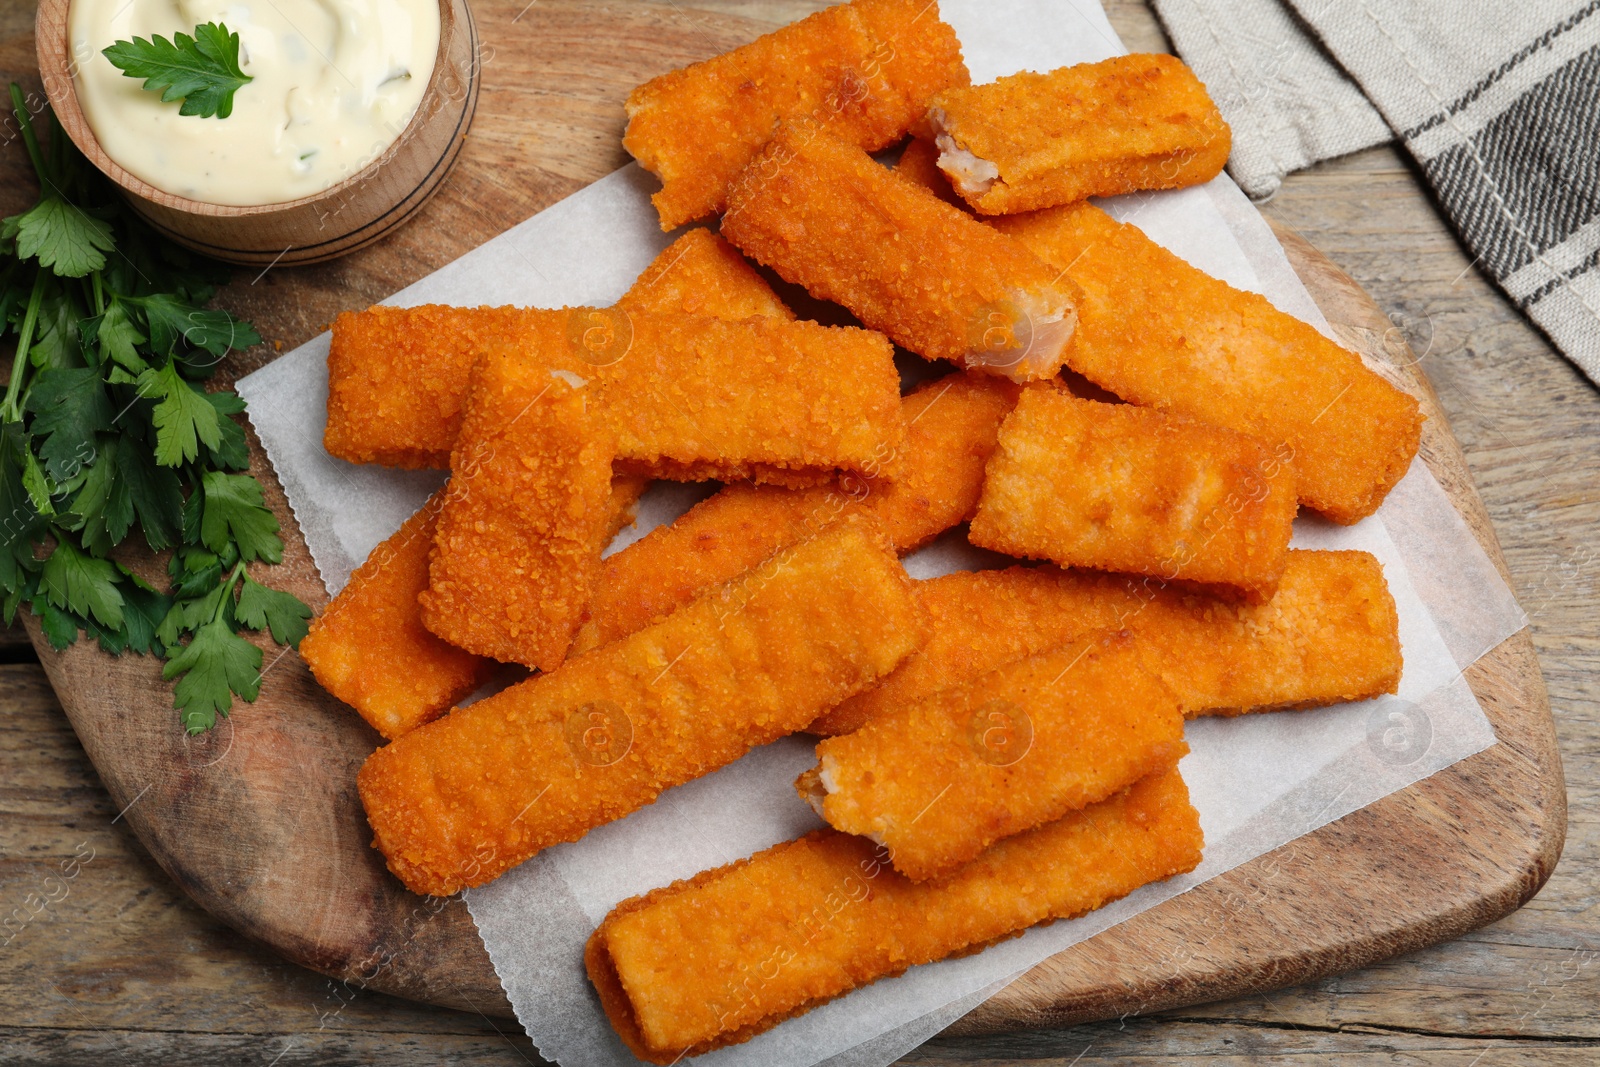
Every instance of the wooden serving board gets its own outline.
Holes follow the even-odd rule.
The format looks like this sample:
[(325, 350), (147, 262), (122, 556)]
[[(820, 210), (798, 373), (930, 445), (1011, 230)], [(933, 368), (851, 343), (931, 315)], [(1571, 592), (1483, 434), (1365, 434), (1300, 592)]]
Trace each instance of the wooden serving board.
[[(1204, 884), (1042, 964), (953, 1027), (959, 1034), (1067, 1024), (1259, 992), (1346, 970), (1459, 935), (1513, 911), (1540, 889), (1560, 854), (1566, 826), (1564, 784), (1544, 687), (1526, 630), (1503, 643), (1466, 672), (1501, 743), (1425, 780)], [(185, 738), (154, 659), (108, 657), (84, 642), (55, 654), (32, 627), (34, 645), (73, 726), (125, 819), (159, 863), (202, 907), (293, 961), (348, 983), (436, 1004), (504, 1016), (511, 1010), (463, 904), (414, 897), (387, 873), (374, 849), (355, 791), (355, 771), (380, 740), (356, 715), (319, 689), (295, 653), (269, 660), (260, 697), (203, 738)], [(218, 301), (254, 321), (269, 343), (234, 360), (230, 378), (317, 334), (341, 310), (367, 306), (622, 164), (623, 97), (632, 86), (656, 74), (732, 47), (823, 3), (587, 4), (579, 0), (474, 0), (485, 49), (480, 110), (456, 173), (411, 226), (381, 244), (336, 263), (238, 278)], [(1353, 281), (1301, 240), (1280, 233), (1292, 263), (1348, 345), (1400, 367), (1412, 362), (1385, 318)], [(1428, 415), (1421, 453), (1503, 573), (1499, 550), (1456, 443), (1428, 383), (1404, 370)], [(285, 526), (286, 558), (270, 577), (319, 609), (328, 600), (271, 469), (253, 440), (253, 468)], [(13, 144), (0, 149), (0, 215), (22, 210), (35, 195), (23, 153)], [(0, 45), (0, 74), (37, 90), (30, 39)]]

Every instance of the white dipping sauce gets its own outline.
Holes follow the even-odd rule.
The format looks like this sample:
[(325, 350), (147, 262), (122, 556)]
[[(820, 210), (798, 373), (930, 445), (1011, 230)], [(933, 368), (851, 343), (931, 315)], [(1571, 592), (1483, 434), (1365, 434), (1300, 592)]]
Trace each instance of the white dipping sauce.
[[(238, 206), (280, 203), (315, 194), (358, 172), (399, 138), (424, 95), (434, 67), (440, 34), (439, 0), (71, 0), (69, 31), (79, 103), (100, 145), (119, 164), (157, 189), (198, 201)], [(208, 22), (220, 22), (240, 37), (240, 66), (253, 80), (236, 91), (230, 118), (180, 116), (180, 102), (162, 103), (159, 92), (142, 90), (143, 79), (125, 77), (100, 51), (114, 42), (158, 34), (168, 39)]]

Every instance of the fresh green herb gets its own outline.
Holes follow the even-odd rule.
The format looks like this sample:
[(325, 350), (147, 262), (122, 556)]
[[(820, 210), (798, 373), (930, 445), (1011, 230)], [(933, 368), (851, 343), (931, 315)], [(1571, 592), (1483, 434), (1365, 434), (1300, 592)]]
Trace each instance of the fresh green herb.
[(196, 26), (192, 36), (178, 31), (170, 42), (157, 34), (147, 40), (137, 37), (130, 41), (116, 41), (101, 53), (127, 77), (145, 79), (142, 89), (161, 92), (163, 103), (183, 99), (179, 115), (226, 118), (231, 115), (234, 93), (253, 79), (242, 72), (239, 57), (240, 43), (238, 33), (230, 33), (224, 24), (208, 23)]
[[(312, 613), (300, 600), (257, 582), (246, 570), (251, 563), (276, 564), (283, 556), (278, 521), (264, 505), (261, 485), (249, 474), (245, 432), (232, 418), (245, 410), (237, 394), (199, 388), (229, 351), (260, 342), (251, 325), (205, 305), (225, 273), (164, 241), (122, 205), (105, 179), (82, 159), (52, 119), (48, 144), (41, 147), (17, 86), (11, 86), (11, 103), (43, 191), (37, 205), (20, 215), (0, 220), (0, 339), (14, 336), (17, 348), (0, 408), (0, 611), (8, 625), (24, 604), (39, 617), (42, 631), (55, 648), (66, 648), (83, 631), (110, 653), (154, 654), (167, 660), (162, 677), (176, 681), (174, 705), (189, 732), (208, 730), (238, 697), (253, 702), (259, 691), (263, 653), (241, 630), (268, 631), (278, 643), (297, 647)], [(140, 542), (153, 553), (172, 550), (165, 593), (140, 578), (126, 563)]]

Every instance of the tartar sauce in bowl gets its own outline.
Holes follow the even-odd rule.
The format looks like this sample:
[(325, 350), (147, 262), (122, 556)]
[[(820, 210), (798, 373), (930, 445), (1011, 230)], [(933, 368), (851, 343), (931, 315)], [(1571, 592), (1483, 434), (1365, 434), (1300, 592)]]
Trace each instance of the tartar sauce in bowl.
[[(399, 138), (422, 100), (433, 71), (441, 32), (438, 0), (71, 0), (68, 26), (78, 102), (102, 149), (123, 168), (160, 190), (197, 201), (238, 207), (281, 203), (316, 194), (359, 172)], [(126, 77), (100, 51), (116, 41), (188, 33), (207, 22), (220, 22), (240, 37), (240, 68), (253, 79), (236, 92), (229, 118), (180, 116), (178, 102), (162, 103), (160, 93), (142, 89), (143, 79)]]

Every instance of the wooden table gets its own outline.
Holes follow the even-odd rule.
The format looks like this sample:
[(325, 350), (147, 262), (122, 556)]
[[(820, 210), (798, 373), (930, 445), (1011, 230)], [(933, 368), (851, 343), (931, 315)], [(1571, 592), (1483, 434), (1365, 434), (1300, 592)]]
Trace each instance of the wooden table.
[[(1591, 1064), (1600, 1060), (1600, 824), (1595, 784), (1600, 765), (1600, 684), (1589, 678), (1600, 657), (1594, 632), (1600, 560), (1600, 398), (1470, 265), (1403, 158), (1379, 148), (1291, 177), (1266, 212), (1297, 230), (1364, 284), (1419, 353), (1445, 405), (1497, 527), (1518, 593), (1529, 613), (1564, 748), (1571, 820), (1564, 860), (1541, 894), (1520, 912), (1466, 938), (1369, 969), (1259, 998), (1059, 1031), (932, 1041), (905, 1063), (1100, 1063), (1132, 1060), (1368, 1064)], [(0, 913), (27, 916), (0, 939), (0, 1063), (241, 1063), (278, 1064), (539, 1062), (527, 1038), (496, 1019), (414, 1005), (370, 992), (355, 996), (250, 944), (195, 907), (142, 852), (101, 787), (20, 633), (0, 636)], [(31, 1), (0, 0), (0, 75), (31, 69)], [(1137, 0), (1112, 0), (1111, 19), (1132, 49), (1168, 50), (1157, 23)], [(739, 11), (757, 18), (782, 19), (815, 4), (694, 1), (672, 6)], [(248, 313), (250, 300), (271, 298), (244, 280), (223, 301)], [(0, 190), (0, 214), (21, 206), (13, 190)]]

